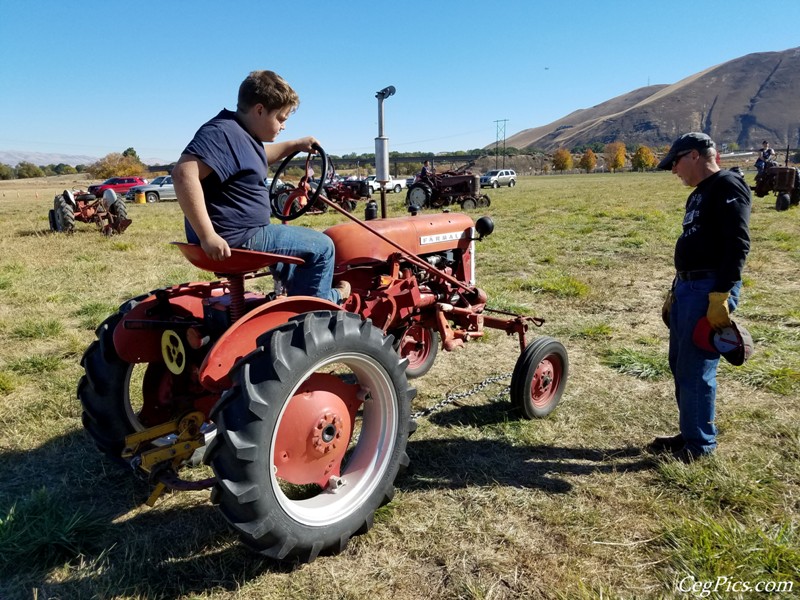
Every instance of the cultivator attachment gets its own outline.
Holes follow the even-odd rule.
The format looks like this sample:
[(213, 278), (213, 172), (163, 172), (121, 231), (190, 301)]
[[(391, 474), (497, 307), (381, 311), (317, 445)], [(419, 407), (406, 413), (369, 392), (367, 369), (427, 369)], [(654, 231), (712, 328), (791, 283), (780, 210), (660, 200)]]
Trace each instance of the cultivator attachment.
[(176, 474), (181, 465), (189, 461), (197, 449), (205, 445), (203, 429), (204, 417), (203, 412), (195, 411), (185, 415), (179, 419), (158, 425), (125, 437), (125, 447), (122, 452), (122, 458), (129, 460), (134, 467), (142, 470), (158, 482), (146, 503), (152, 507), (167, 488), (180, 490), (201, 489), (210, 487), (214, 483), (214, 478), (197, 481), (183, 481)]

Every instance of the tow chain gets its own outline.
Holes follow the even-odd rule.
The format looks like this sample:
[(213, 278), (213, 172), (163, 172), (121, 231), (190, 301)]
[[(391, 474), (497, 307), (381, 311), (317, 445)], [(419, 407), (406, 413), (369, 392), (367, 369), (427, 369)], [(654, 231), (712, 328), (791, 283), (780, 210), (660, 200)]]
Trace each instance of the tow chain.
[[(410, 415), (412, 419), (429, 416), (449, 405), (476, 394), (492, 384), (500, 382), (511, 378), (512, 373), (501, 374), (503, 375), (490, 376), (470, 389), (463, 392), (453, 393), (446, 394), (444, 398), (430, 407), (418, 411)], [(510, 385), (504, 387), (499, 393), (489, 399), (490, 403), (495, 402), (508, 393), (510, 389)]]

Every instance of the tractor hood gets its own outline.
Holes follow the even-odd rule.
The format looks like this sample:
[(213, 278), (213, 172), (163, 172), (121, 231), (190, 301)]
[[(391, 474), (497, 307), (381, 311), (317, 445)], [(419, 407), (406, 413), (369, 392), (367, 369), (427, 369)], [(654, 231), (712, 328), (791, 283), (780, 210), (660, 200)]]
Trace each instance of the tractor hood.
[[(472, 218), (462, 213), (441, 213), (437, 214), (371, 220), (366, 223), (370, 228), (396, 243), (415, 255), (422, 255), (459, 248), (464, 251), (468, 250), (474, 235)], [(347, 264), (351, 265), (385, 261), (393, 254), (398, 253), (397, 249), (357, 223), (353, 222), (330, 227), (325, 232), (333, 241), (336, 249), (335, 254), (336, 265)]]

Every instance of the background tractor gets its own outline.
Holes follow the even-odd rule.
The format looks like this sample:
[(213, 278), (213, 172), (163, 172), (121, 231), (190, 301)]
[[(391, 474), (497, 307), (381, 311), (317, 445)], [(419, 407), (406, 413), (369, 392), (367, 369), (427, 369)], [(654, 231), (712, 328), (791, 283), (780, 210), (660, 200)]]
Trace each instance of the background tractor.
[[(540, 337), (528, 343), (528, 326), (544, 324), (540, 318), (490, 310), (485, 292), (475, 285), (475, 242), (493, 231), (492, 220), (453, 213), (362, 221), (301, 181), (290, 193), (292, 210), (281, 219), (297, 219), (321, 201), (351, 220), (326, 229), (336, 246), (335, 283), (346, 279), (353, 292), (342, 306), (318, 298), (246, 291), (246, 282), (267, 274), (274, 264), (302, 264), (301, 258), (235, 249), (227, 261), (211, 261), (198, 245), (175, 243), (192, 265), (218, 275), (216, 281), (187, 283), (154, 290), (126, 302), (97, 328), (97, 338), (85, 352), (77, 394), (83, 406), (83, 425), (102, 452), (147, 476), (155, 486), (148, 502), (151, 506), (165, 489), (179, 490), (212, 488), (211, 498), (244, 543), (264, 555), (281, 560), (313, 560), (318, 554), (341, 552), (351, 537), (368, 531), (378, 508), (392, 499), (395, 479), (407, 465), (406, 442), (415, 428), (410, 405), (415, 393), (407, 378), (423, 376), (432, 366), (438, 349), (453, 350), (483, 336), (486, 326), (517, 336), (521, 353), (511, 375), (510, 400), (523, 418), (544, 417), (556, 408), (569, 376), (567, 350), (554, 338)], [(214, 475), (202, 480), (182, 477), (181, 470), (201, 453)], [(279, 167), (272, 186), (292, 158), (292, 154)]]
[(82, 190), (64, 190), (61, 194), (57, 194), (54, 198), (54, 208), (48, 212), (50, 231), (70, 233), (74, 231), (76, 222), (93, 223), (106, 235), (122, 234), (132, 222), (127, 215), (127, 208), (123, 199), (117, 196), (113, 190), (105, 190), (101, 199)]
[(416, 206), (420, 208), (438, 208), (456, 204), (460, 205), (463, 210), (470, 210), (479, 207), (487, 207), (491, 204), (489, 197), (481, 193), (480, 176), (472, 174), (469, 170), (471, 163), (456, 170), (452, 170), (436, 173), (429, 177), (418, 176), (415, 182), (409, 186), (406, 197), (406, 203), (408, 207)]
[(800, 202), (800, 169), (788, 166), (788, 148), (787, 151), (787, 159), (784, 167), (778, 166), (777, 161), (767, 161), (757, 174), (755, 180), (756, 185), (751, 188), (760, 199), (771, 193), (776, 193), (775, 209), (779, 211), (785, 211), (791, 206), (797, 206)]

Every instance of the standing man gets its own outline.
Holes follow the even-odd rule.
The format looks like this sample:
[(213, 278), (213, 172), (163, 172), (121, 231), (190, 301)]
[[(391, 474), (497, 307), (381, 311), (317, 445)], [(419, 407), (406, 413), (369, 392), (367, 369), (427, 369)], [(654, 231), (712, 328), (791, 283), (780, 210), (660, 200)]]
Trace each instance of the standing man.
[(324, 234), (309, 228), (270, 223), (270, 197), (266, 183), (268, 164), (300, 151), (312, 152), (318, 141), (310, 137), (274, 143), (289, 117), (299, 105), (298, 95), (283, 78), (271, 71), (252, 71), (240, 85), (236, 111), (223, 110), (199, 129), (184, 151), (172, 172), (178, 202), (184, 214), (188, 242), (199, 243), (210, 259), (221, 261), (231, 256), (231, 247), (300, 257), (305, 261), (303, 265), (282, 265), (280, 274), (289, 295), (310, 295), (336, 302), (344, 301), (350, 293), (350, 285), (345, 280), (333, 288), (334, 249), (332, 240)]
[(751, 206), (750, 190), (742, 177), (730, 171), (720, 169), (716, 161), (715, 144), (707, 134), (692, 132), (678, 138), (658, 166), (662, 170), (670, 169), (687, 186), (695, 188), (687, 200), (682, 233), (676, 243), (674, 257), (676, 274), (671, 291), (663, 308), (662, 315), (670, 330), (669, 361), (675, 384), (675, 393), (679, 411), (680, 434), (669, 437), (657, 437), (647, 448), (653, 453), (671, 453), (682, 462), (689, 462), (713, 452), (716, 447), (715, 405), (716, 375), (720, 354), (701, 349), (693, 341), (693, 331), (701, 317), (707, 317), (711, 327), (718, 331), (731, 324), (730, 315), (738, 303), (741, 287), (741, 273), (750, 248), (749, 221)]

